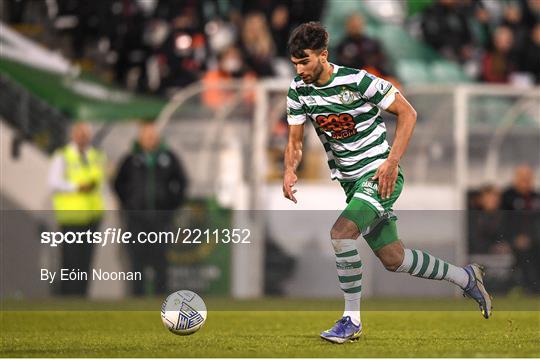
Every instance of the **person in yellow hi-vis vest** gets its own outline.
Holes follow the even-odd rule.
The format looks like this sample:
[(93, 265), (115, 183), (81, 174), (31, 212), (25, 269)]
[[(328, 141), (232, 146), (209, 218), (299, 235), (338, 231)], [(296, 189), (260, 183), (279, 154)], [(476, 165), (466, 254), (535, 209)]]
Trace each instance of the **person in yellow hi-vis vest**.
[[(65, 146), (56, 151), (53, 157), (49, 175), (49, 185), (53, 193), (53, 204), (56, 220), (65, 236), (70, 233), (66, 238), (77, 238), (84, 233), (97, 231), (103, 214), (104, 208), (103, 188), (105, 172), (105, 155), (91, 145), (92, 136), (90, 127), (87, 123), (81, 122), (73, 125), (71, 132), (71, 142)], [(62, 243), (62, 251), (61, 270), (91, 273), (89, 270), (92, 258), (93, 244), (83, 240), (83, 243)], [(66, 280), (60, 281), (60, 293), (66, 295), (86, 295), (88, 280)], [(81, 239), (86, 240), (88, 236), (84, 235)]]

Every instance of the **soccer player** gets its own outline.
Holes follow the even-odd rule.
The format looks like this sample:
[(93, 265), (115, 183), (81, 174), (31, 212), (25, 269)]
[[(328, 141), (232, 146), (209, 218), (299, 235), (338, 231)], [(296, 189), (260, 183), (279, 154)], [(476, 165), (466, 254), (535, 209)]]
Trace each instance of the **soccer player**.
[[(392, 213), (392, 207), (402, 191), (404, 178), (398, 163), (405, 152), (416, 122), (416, 112), (402, 94), (390, 83), (363, 70), (339, 66), (328, 61), (328, 33), (320, 23), (310, 22), (298, 26), (291, 35), (287, 46), (298, 75), (291, 82), (287, 98), (287, 117), (289, 125), (288, 143), (285, 149), (283, 191), (286, 198), (296, 203), (294, 186), (297, 181), (296, 170), (301, 160), (304, 125), (307, 119), (311, 121), (326, 151), (332, 179), (339, 181), (347, 197), (347, 206), (332, 227), (330, 235), (335, 255), (339, 284), (344, 294), (345, 308), (342, 319), (338, 320), (332, 328), (321, 333), (321, 338), (337, 343), (357, 339), (361, 334), (360, 304), (362, 273), (362, 264), (356, 245), (356, 240), (361, 234), (388, 271), (404, 272), (416, 277), (435, 280), (446, 280), (462, 288), (465, 296), (473, 298), (479, 305), (482, 315), (487, 319), (491, 314), (491, 299), (484, 286), (482, 268), (476, 264), (459, 267), (437, 258), (423, 251), (406, 248), (397, 236), (396, 218)], [(398, 116), (395, 139), (391, 148), (387, 142), (385, 125), (380, 115), (382, 109)]]

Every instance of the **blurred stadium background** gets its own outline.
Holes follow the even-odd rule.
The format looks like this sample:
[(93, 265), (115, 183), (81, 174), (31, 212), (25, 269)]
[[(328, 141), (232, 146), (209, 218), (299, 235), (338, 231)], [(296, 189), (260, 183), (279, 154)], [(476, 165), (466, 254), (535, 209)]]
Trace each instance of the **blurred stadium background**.
[[(130, 150), (141, 121), (155, 121), (163, 139), (182, 162), (188, 180), (186, 201), (177, 213), (175, 224), (203, 224), (253, 228), (253, 245), (168, 247), (168, 289), (189, 288), (204, 294), (250, 298), (274, 295), (297, 297), (340, 297), (327, 235), (345, 200), (339, 185), (330, 181), (324, 151), (310, 125), (307, 133), (303, 163), (299, 171), (299, 205), (290, 205), (281, 195), (282, 159), (287, 133), (285, 96), (293, 73), (285, 47), (290, 30), (304, 21), (317, 20), (326, 25), (331, 37), (330, 60), (343, 65), (361, 67), (395, 82), (419, 112), (418, 124), (403, 164), (407, 185), (396, 207), (400, 216), (400, 235), (406, 243), (460, 264), (475, 260), (487, 265), (491, 289), (502, 294), (511, 291), (539, 292), (540, 232), (538, 225), (540, 168), (540, 0), (385, 0), (341, 1), (333, 0), (189, 1), (119, 0), (86, 2), (71, 0), (1, 0), (0, 56), (1, 177), (3, 278), (0, 297), (9, 298), (39, 298), (57, 293), (37, 277), (41, 266), (58, 267), (60, 251), (38, 244), (39, 232), (57, 228), (51, 216), (51, 192), (47, 182), (51, 155), (68, 142), (71, 123), (83, 121), (91, 123), (94, 135), (93, 144), (107, 155), (106, 215), (100, 228), (121, 226), (120, 205), (112, 185), (121, 161)], [(377, 297), (458, 295), (442, 282), (426, 288), (420, 279), (387, 273), (364, 243), (361, 248), (365, 268), (364, 295)], [(126, 248), (109, 246), (94, 250), (93, 266), (114, 270), (129, 269)], [(129, 283), (94, 282), (87, 293), (90, 298), (124, 298), (130, 295)], [(151, 271), (145, 271), (144, 294), (155, 294)], [(519, 211), (521, 224), (504, 220), (509, 210)], [(391, 116), (385, 116), (391, 140), (395, 122)], [(24, 263), (9, 254), (26, 253)]]

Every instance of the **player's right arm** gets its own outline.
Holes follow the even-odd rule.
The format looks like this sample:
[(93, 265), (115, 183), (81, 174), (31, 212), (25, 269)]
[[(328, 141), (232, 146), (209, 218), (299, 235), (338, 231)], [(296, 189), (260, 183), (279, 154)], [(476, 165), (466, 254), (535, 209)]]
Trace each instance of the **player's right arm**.
[(301, 161), (302, 157), (303, 140), (304, 124), (299, 125), (289, 125), (289, 133), (287, 145), (285, 150), (284, 167), (283, 189), (283, 193), (286, 198), (296, 203), (298, 202), (294, 196), (296, 192), (293, 188), (297, 180), (296, 171)]
[(296, 171), (301, 161), (302, 155), (304, 125), (306, 117), (300, 98), (296, 90), (296, 82), (293, 80), (289, 89), (287, 97), (287, 119), (289, 126), (289, 132), (287, 145), (285, 150), (284, 163), (283, 191), (284, 197), (296, 203), (298, 202), (294, 196), (296, 192), (293, 188), (297, 180)]

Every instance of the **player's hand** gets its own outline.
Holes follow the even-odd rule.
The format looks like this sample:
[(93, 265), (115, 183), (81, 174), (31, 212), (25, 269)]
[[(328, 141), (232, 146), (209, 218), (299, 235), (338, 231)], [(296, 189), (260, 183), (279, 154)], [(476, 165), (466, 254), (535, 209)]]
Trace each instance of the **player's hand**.
[(390, 197), (394, 190), (398, 175), (398, 161), (388, 159), (380, 165), (375, 174), (372, 178), (372, 180), (377, 180), (378, 184), (378, 192), (382, 199), (387, 199)]
[(294, 203), (298, 203), (294, 195), (297, 191), (292, 188), (296, 184), (297, 180), (297, 176), (294, 172), (290, 171), (286, 171), (284, 175), (283, 184), (283, 193), (284, 197), (294, 202)]

